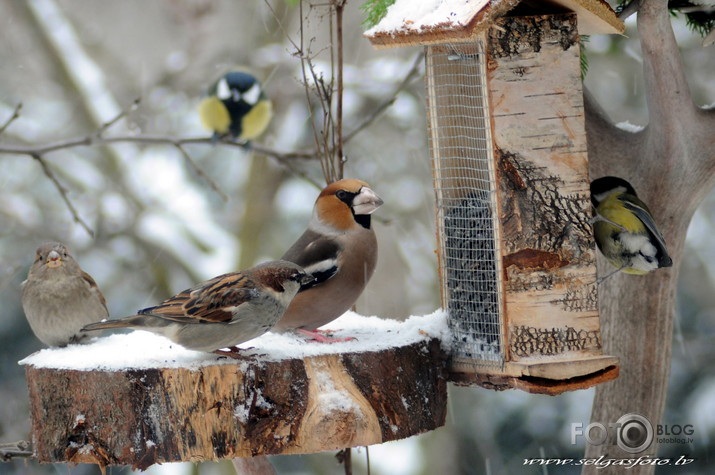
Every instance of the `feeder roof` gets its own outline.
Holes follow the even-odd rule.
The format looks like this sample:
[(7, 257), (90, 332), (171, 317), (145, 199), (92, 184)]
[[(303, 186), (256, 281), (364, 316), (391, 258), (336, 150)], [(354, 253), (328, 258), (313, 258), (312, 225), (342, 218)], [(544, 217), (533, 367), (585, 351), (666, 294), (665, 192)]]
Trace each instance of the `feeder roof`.
[[(378, 48), (386, 48), (411, 45), (419, 45), (465, 41), (487, 28), (522, 2), (521, 0), (397, 0), (388, 9), (384, 17), (377, 25), (365, 32), (365, 36)], [(622, 33), (625, 27), (605, 0), (551, 0), (537, 2), (551, 11), (574, 11), (578, 14), (579, 33), (584, 34)], [(530, 0), (529, 5), (533, 6), (536, 2)]]

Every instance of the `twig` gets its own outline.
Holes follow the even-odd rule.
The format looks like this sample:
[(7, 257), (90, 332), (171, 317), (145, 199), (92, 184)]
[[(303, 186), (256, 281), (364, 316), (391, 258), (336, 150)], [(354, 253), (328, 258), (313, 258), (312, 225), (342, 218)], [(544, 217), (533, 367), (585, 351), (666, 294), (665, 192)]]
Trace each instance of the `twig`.
[(335, 134), (337, 139), (337, 150), (336, 154), (338, 162), (338, 174), (337, 178), (342, 178), (344, 169), (343, 134), (343, 94), (344, 90), (343, 77), (343, 65), (344, 61), (343, 48), (343, 16), (346, 0), (336, 0), (335, 9), (336, 24), (337, 46), (337, 109), (336, 114), (337, 116)]
[[(36, 146), (6, 145), (0, 144), (0, 153), (26, 155), (38, 154), (42, 155), (59, 150), (83, 146), (96, 146), (123, 142), (149, 144), (165, 144), (175, 146), (180, 146), (192, 144), (214, 145), (212, 137), (193, 137), (177, 138), (169, 136), (145, 134), (143, 135), (123, 135), (98, 137), (94, 136), (88, 136), (58, 141)], [(274, 158), (280, 161), (298, 159), (314, 159), (316, 154), (315, 150), (292, 152), (284, 152), (253, 143), (252, 148), (257, 152)], [(217, 145), (246, 149), (246, 143), (221, 140)]]
[(20, 112), (22, 108), (23, 104), (21, 102), (16, 105), (16, 106), (11, 117), (7, 119), (5, 123), (1, 126), (0, 127), (0, 135), (2, 135), (5, 131), (14, 121), (20, 117)]
[(221, 189), (215, 181), (204, 172), (202, 168), (199, 167), (190, 155), (185, 149), (182, 145), (177, 143), (175, 147), (181, 154), (185, 160), (194, 170), (200, 177), (204, 179), (213, 190), (222, 198), (224, 202), (228, 202), (228, 197), (226, 193)]
[(73, 217), (74, 221), (81, 225), (88, 233), (92, 237), (94, 237), (94, 232), (80, 216), (67, 195), (67, 190), (59, 181), (43, 158), (41, 154), (37, 153), (31, 154), (31, 156), (40, 163), (44, 173), (53, 183), (58, 191)]
[(419, 70), (419, 67), (422, 62), (424, 57), (424, 53), (419, 53), (415, 58), (411, 67), (406, 75), (401, 82), (395, 89), (388, 99), (381, 103), (374, 111), (343, 138), (343, 143), (348, 143), (353, 137), (373, 123), (379, 116), (395, 102), (399, 93), (407, 87)]
[(365, 446), (366, 455), (367, 475), (371, 475), (370, 455), (369, 454), (369, 446)]
[[(6, 145), (0, 144), (0, 153), (36, 156), (42, 156), (48, 153), (60, 150), (82, 146), (99, 146), (114, 143), (164, 144), (173, 146), (179, 150), (190, 165), (209, 185), (216, 192), (226, 201), (226, 195), (219, 187), (196, 163), (185, 150), (184, 145), (195, 144), (214, 145), (212, 137), (195, 137), (177, 138), (169, 136), (147, 134), (145, 135), (89, 136), (64, 140), (36, 146)], [(304, 159), (308, 160), (317, 158), (315, 150), (300, 152), (284, 152), (253, 143), (251, 148), (257, 153), (274, 158), (311, 183), (316, 185), (316, 182), (297, 170), (291, 162), (296, 159)], [(245, 149), (246, 143), (223, 140), (217, 143), (223, 146)]]
[(623, 6), (622, 10), (616, 14), (621, 21), (625, 21), (629, 17), (634, 14), (639, 10), (640, 6), (640, 0), (632, 0), (631, 2)]
[(101, 137), (106, 130), (123, 118), (130, 112), (136, 109), (139, 105), (142, 99), (137, 97), (129, 107), (122, 110), (117, 116), (110, 120), (102, 124), (96, 132), (96, 136)]
[(312, 178), (305, 172), (295, 167), (292, 161), (282, 161), (281, 164), (285, 166), (290, 172), (308, 182), (314, 186), (319, 190), (323, 188), (325, 184), (319, 184), (316, 180)]
[(352, 467), (351, 452), (351, 448), (347, 447), (337, 452), (335, 456), (338, 462), (344, 465), (344, 471), (345, 475), (352, 475)]
[(23, 440), (13, 443), (0, 443), (0, 460), (7, 462), (16, 457), (32, 457), (33, 455), (30, 442)]
[[(300, 40), (299, 47), (289, 36), (289, 40), (296, 49), (295, 54), (299, 55), (301, 63), (301, 72), (303, 79), (303, 84), (311, 122), (312, 129), (316, 147), (316, 154), (320, 160), (322, 171), (327, 180), (328, 173), (321, 153), (321, 142), (320, 135), (315, 125), (315, 121), (313, 117), (313, 102), (311, 98), (307, 72), (306, 71), (306, 64), (307, 64), (317, 89), (318, 83), (310, 58), (305, 52), (304, 19), (303, 6), (303, 2), (299, 2), (299, 14), (301, 19), (299, 28)], [(320, 93), (318, 98), (321, 98)]]

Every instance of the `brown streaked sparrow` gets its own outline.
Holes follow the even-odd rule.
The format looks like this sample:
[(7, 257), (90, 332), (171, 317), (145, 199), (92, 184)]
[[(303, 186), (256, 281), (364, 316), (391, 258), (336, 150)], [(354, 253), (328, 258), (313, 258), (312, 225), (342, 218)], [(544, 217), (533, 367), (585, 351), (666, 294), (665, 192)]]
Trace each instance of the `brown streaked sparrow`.
[(116, 328), (131, 328), (145, 330), (160, 334), (189, 349), (209, 352), (234, 346), (257, 337), (270, 330), (283, 314), (288, 305), (302, 285), (306, 285), (315, 280), (296, 264), (284, 261), (270, 261), (240, 272), (228, 273), (203, 282), (168, 299), (156, 306), (140, 310), (137, 315), (115, 320), (93, 323), (84, 327), (82, 331)]

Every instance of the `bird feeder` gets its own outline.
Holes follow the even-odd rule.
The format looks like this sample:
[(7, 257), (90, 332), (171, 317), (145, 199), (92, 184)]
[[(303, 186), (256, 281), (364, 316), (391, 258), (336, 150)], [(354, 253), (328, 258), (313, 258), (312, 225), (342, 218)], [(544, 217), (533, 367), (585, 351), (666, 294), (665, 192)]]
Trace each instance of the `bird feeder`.
[(602, 354), (596, 279), (595, 249), (590, 222), (589, 178), (580, 63), (579, 34), (620, 33), (625, 28), (607, 4), (600, 0), (533, 2), (486, 0), (441, 0), (430, 9), (409, 7), (410, 0), (396, 0), (379, 24), (365, 34), (378, 49), (416, 44), (425, 46), (428, 129), (436, 200), (438, 254), (443, 308), (448, 309), (453, 341), (450, 368), (452, 379), (458, 383), (501, 389), (510, 387), (550, 394), (587, 387), (618, 377), (618, 358)]

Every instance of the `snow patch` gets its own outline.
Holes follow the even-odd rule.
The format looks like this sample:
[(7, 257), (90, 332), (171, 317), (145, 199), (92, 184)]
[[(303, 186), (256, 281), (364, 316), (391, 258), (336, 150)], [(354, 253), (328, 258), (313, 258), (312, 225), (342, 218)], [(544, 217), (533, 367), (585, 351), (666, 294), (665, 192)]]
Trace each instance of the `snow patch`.
[(472, 18), (492, 0), (422, 0), (418, 2), (411, 0), (398, 0), (390, 6), (382, 20), (375, 26), (367, 31), (364, 35), (371, 36), (378, 34), (418, 33), (438, 28), (460, 28), (466, 26)]
[(318, 388), (318, 394), (317, 398), (319, 402), (318, 407), (327, 413), (335, 411), (338, 412), (349, 412), (354, 413), (362, 417), (363, 415), (361, 410), (347, 391), (335, 387), (330, 372), (321, 370), (326, 366), (323, 364), (316, 364), (314, 367), (316, 384)]
[(622, 130), (632, 133), (637, 133), (643, 130), (644, 126), (633, 124), (627, 121), (623, 121), (616, 124), (616, 127)]
[(79, 453), (84, 455), (88, 455), (93, 453), (94, 452), (94, 448), (93, 444), (86, 444), (79, 447), (78, 452)]
[(237, 405), (234, 409), (234, 416), (240, 423), (245, 425), (248, 421), (250, 412), (250, 408), (254, 403), (254, 393), (255, 395), (255, 407), (265, 410), (269, 410), (275, 406), (267, 401), (264, 397), (260, 389), (255, 389), (252, 393), (247, 395), (245, 399), (246, 405)]
[[(429, 315), (409, 317), (406, 321), (361, 316), (353, 312), (348, 312), (328, 325), (334, 336), (339, 338), (354, 337), (351, 341), (326, 344), (306, 341), (305, 337), (293, 333), (279, 334), (269, 333), (241, 345), (246, 356), (256, 355), (267, 361), (280, 361), (288, 359), (297, 359), (328, 354), (370, 352), (405, 346), (435, 338), (440, 339), (446, 351), (451, 342), (445, 311), (439, 310)], [(210, 353), (200, 352), (186, 349), (166, 338), (146, 331), (134, 331), (127, 334), (116, 334), (92, 339), (89, 343), (70, 345), (64, 348), (49, 348), (41, 350), (21, 360), (18, 364), (44, 368), (83, 370), (121, 371), (128, 369), (170, 368), (180, 367), (196, 370), (204, 366), (220, 364), (236, 364), (233, 360)], [(249, 365), (243, 361), (240, 368), (245, 372)]]

